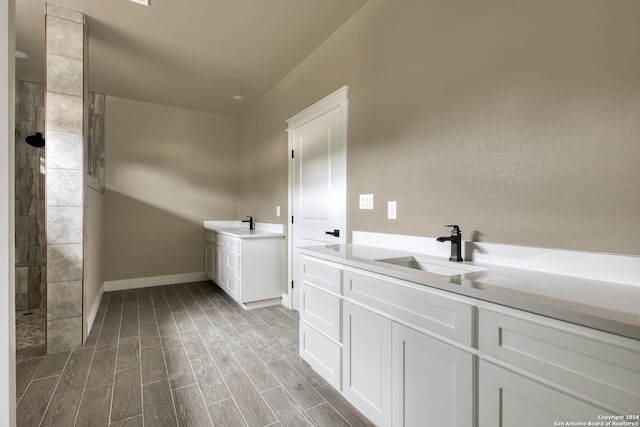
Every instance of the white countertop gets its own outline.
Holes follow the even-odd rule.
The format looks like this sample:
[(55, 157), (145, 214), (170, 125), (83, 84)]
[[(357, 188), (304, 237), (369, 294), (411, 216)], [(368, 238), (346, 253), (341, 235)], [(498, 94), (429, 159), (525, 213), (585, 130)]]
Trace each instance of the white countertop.
[[(376, 260), (414, 255), (441, 261), (448, 259), (390, 249), (354, 244), (299, 248), (299, 252), (330, 261), (405, 280), (482, 300), (542, 315), (635, 339), (640, 340), (640, 287), (629, 285), (489, 264), (466, 262), (462, 264), (484, 267), (484, 271), (461, 274), (449, 277), (381, 262)], [(458, 264), (451, 262), (453, 268)]]
[(249, 230), (249, 224), (238, 221), (203, 221), (204, 229), (238, 238), (244, 239), (265, 238), (284, 237), (284, 226), (280, 224), (258, 223), (255, 224), (255, 230)]

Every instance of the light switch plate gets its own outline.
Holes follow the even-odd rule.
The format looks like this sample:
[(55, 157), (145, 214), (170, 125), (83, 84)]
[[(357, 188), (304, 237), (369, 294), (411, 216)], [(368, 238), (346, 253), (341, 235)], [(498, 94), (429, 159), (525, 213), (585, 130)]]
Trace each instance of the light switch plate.
[(280, 217), (280, 207), (278, 204), (276, 207), (276, 216), (279, 217)]
[(149, 0), (129, 0), (135, 3), (137, 3), (145, 6), (149, 6)]
[(360, 194), (359, 204), (359, 208), (362, 209), (371, 210), (373, 209), (374, 199), (374, 195), (372, 194)]
[(397, 206), (396, 201), (388, 201), (388, 219), (396, 219), (397, 217)]

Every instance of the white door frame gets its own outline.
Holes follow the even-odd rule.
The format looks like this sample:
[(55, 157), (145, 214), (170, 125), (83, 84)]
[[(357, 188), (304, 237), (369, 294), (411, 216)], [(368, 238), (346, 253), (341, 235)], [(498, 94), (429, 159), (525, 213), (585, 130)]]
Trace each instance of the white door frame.
[[(288, 144), (288, 207), (287, 232), (288, 265), (287, 272), (287, 298), (282, 300), (284, 305), (292, 309), (294, 306), (292, 298), (293, 292), (292, 286), (293, 280), (293, 226), (292, 222), (294, 193), (293, 195), (293, 161), (291, 161), (291, 156), (294, 146), (293, 132), (288, 131), (302, 125), (336, 108), (340, 108), (340, 118), (341, 122), (340, 131), (340, 136), (344, 144), (345, 150), (347, 146), (348, 89), (350, 88), (346, 85), (287, 120)], [(345, 172), (347, 167), (345, 155)], [(345, 199), (345, 211), (347, 205)], [(347, 230), (345, 226), (345, 237)], [(345, 218), (347, 218), (346, 211)]]
[(0, 263), (0, 426), (16, 426), (16, 382), (15, 345), (15, 245), (14, 237), (15, 225), (14, 221), (15, 149), (14, 145), (15, 101), (15, 0), (0, 0), (0, 86), (0, 133), (0, 203)]

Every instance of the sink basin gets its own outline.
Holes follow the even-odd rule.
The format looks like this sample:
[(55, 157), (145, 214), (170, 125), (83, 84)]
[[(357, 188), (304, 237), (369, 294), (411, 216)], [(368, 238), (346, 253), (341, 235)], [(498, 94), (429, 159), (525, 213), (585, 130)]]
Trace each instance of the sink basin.
[(469, 273), (487, 270), (487, 268), (479, 267), (463, 264), (459, 264), (446, 261), (440, 261), (427, 258), (410, 256), (406, 257), (383, 259), (376, 260), (376, 261), (403, 267), (405, 267), (445, 276), (452, 276)]

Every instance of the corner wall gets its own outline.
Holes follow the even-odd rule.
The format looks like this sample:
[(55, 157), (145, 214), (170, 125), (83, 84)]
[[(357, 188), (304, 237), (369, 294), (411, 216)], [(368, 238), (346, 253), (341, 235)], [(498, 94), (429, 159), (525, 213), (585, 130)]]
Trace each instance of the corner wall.
[(103, 213), (104, 207), (104, 195), (92, 188), (85, 186), (85, 194), (87, 201), (85, 224), (86, 240), (84, 249), (85, 253), (84, 258), (84, 287), (83, 318), (84, 330), (83, 343), (90, 332), (90, 327), (93, 323), (100, 301), (103, 291), (103, 264), (102, 259), (103, 249), (103, 230), (105, 226)]
[[(434, 237), (448, 233), (443, 224), (459, 223), (465, 239), (518, 245), (640, 255), (638, 208), (640, 201), (640, 51), (637, 47), (640, 31), (635, 18), (640, 15), (640, 2), (629, 0), (615, 0), (604, 3), (597, 0), (453, 1), (371, 0), (246, 113), (242, 121), (242, 193), (238, 211), (253, 214), (263, 221), (285, 223), (286, 217), (275, 217), (275, 205), (287, 206), (287, 140), (284, 121), (345, 84), (349, 86), (348, 195), (349, 229)], [(358, 210), (358, 194), (375, 194), (374, 210)], [(386, 204), (396, 200), (398, 220), (386, 220)]]
[(103, 275), (105, 282), (196, 273), (204, 273), (204, 259), (203, 220), (227, 220), (239, 218), (237, 209), (239, 174), (239, 119), (225, 116), (121, 98), (107, 96), (105, 124), (105, 184), (103, 223)]

